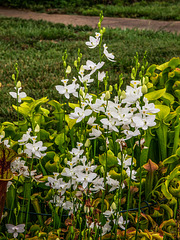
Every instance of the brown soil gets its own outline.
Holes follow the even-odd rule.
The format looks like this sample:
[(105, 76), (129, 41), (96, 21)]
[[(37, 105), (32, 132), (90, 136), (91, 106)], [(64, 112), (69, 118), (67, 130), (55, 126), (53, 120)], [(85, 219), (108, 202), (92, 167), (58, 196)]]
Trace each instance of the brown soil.
[[(0, 16), (11, 17), (16, 17), (24, 19), (26, 19), (43, 20), (55, 23), (62, 23), (66, 25), (71, 24), (74, 26), (79, 25), (79, 26), (88, 25), (94, 27), (92, 28), (97, 28), (97, 24), (99, 20), (99, 17), (93, 16), (88, 16), (70, 15), (54, 14), (40, 13), (34, 12), (27, 10), (23, 10), (11, 9), (0, 7)], [(148, 20), (140, 19), (120, 18), (104, 17), (104, 19), (102, 25), (104, 27), (118, 28), (125, 29), (127, 28), (132, 29), (145, 29), (157, 31), (165, 31), (175, 33), (175, 32), (179, 34), (180, 32), (180, 21), (168, 21)]]

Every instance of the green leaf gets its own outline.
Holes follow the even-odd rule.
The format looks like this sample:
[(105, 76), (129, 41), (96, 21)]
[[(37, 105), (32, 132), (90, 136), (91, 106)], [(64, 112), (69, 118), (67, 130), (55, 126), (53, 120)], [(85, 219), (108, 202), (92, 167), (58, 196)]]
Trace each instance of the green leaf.
[(170, 68), (174, 69), (180, 65), (180, 58), (173, 58), (169, 61), (168, 66), (168, 67), (172, 67)]
[(156, 115), (158, 120), (162, 121), (168, 116), (170, 112), (170, 108), (168, 106), (164, 105), (156, 105), (154, 106), (160, 110), (157, 114), (158, 115)]
[(157, 69), (162, 71), (168, 67), (169, 62), (167, 62), (158, 66), (157, 65)]
[(25, 102), (24, 102), (18, 107), (14, 105), (12, 105), (15, 110), (21, 114), (26, 117), (28, 117), (28, 116), (30, 112), (29, 104)]
[(65, 149), (64, 148), (64, 144), (67, 140), (67, 136), (64, 135), (64, 133), (60, 133), (60, 135), (59, 133), (55, 139), (55, 144), (59, 146), (58, 147), (62, 154), (63, 152), (64, 154)]
[(153, 74), (156, 69), (157, 65), (154, 64), (152, 65), (147, 69), (147, 73), (150, 73), (152, 76)]
[(179, 158), (180, 156), (180, 146), (176, 151), (176, 154)]
[(79, 104), (69, 103), (68, 102), (70, 108), (71, 107), (73, 109), (75, 109), (75, 107), (79, 107)]
[(50, 173), (57, 172), (57, 163), (51, 163), (49, 160), (45, 165), (46, 170), (50, 172)]
[(166, 212), (167, 214), (168, 212), (169, 218), (173, 218), (173, 210), (166, 204), (161, 204), (160, 207), (163, 208)]
[(119, 165), (118, 164), (117, 157), (115, 157), (113, 152), (110, 150), (107, 151), (107, 155), (106, 157), (106, 153), (105, 153), (101, 155), (99, 155), (99, 163), (100, 161), (101, 165), (106, 166), (106, 159), (107, 161), (107, 167), (111, 167)]
[(40, 129), (40, 139), (43, 141), (47, 139), (49, 139), (50, 133), (43, 129)]
[(153, 100), (156, 100), (163, 96), (166, 91), (166, 88), (158, 90), (145, 94), (144, 96), (150, 101)]
[(179, 160), (179, 158), (175, 155), (171, 155), (170, 157), (166, 158), (163, 162), (163, 164), (168, 164), (173, 163)]
[(165, 92), (162, 97), (162, 99), (164, 99), (168, 100), (171, 105), (174, 101), (174, 96), (169, 93), (167, 93)]

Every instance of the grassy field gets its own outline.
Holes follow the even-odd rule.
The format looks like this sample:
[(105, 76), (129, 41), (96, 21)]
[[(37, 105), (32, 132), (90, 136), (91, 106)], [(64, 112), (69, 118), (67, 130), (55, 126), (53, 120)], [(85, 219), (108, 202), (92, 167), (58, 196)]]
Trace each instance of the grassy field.
[[(65, 26), (62, 24), (54, 24), (42, 21), (24, 20), (9, 18), (0, 18), (0, 50), (1, 54), (0, 61), (1, 66), (0, 73), (0, 81), (2, 85), (0, 89), (0, 121), (6, 121), (15, 119), (15, 112), (10, 106), (16, 102), (8, 93), (13, 90), (14, 84), (11, 76), (14, 72), (14, 66), (17, 62), (20, 72), (19, 79), (22, 83), (23, 89), (28, 95), (36, 99), (46, 96), (50, 99), (54, 99), (59, 100), (59, 96), (54, 86), (60, 83), (64, 75), (62, 63), (62, 56), (65, 49), (67, 49), (68, 55), (67, 63), (73, 67), (73, 63), (77, 56), (78, 47), (80, 48), (83, 55), (82, 64), (85, 64), (86, 60), (90, 59), (97, 63), (99, 61), (96, 56), (96, 50), (87, 48), (84, 42), (88, 41), (90, 35), (94, 35), (95, 30), (88, 26), (82, 27)], [(123, 73), (125, 85), (130, 79), (130, 75), (135, 55), (137, 51), (141, 60), (146, 50), (149, 64), (161, 64), (169, 60), (173, 57), (180, 56), (179, 39), (178, 35), (165, 32), (156, 32), (141, 30), (132, 30), (106, 29), (104, 36), (104, 42), (107, 44), (109, 52), (114, 52), (116, 59), (115, 63), (109, 62), (103, 70), (110, 72), (110, 84), (115, 84), (118, 80), (119, 74)], [(75, 72), (73, 71), (70, 78), (74, 76)]]
[[(43, 1), (43, 0), (35, 2), (36, 1), (24, 1), (10, 0), (8, 1), (0, 0), (0, 5), (9, 7), (22, 8), (28, 8), (32, 10), (37, 11), (52, 13), (75, 14), (88, 15), (99, 16), (100, 11), (103, 10), (104, 16), (115, 17), (138, 18), (148, 19), (169, 20), (180, 20), (180, 16), (179, 12), (180, 6), (180, 1), (178, 0), (150, 1), (146, 0), (142, 1), (122, 1), (118, 0), (114, 1), (86, 1), (82, 0), (74, 1), (73, 0), (69, 1)], [(99, 2), (103, 3), (105, 4), (96, 4)]]
[[(75, 12), (75, 13), (83, 15), (99, 16), (99, 12), (103, 11), (104, 16), (109, 17), (133, 18), (151, 19), (158, 20), (180, 20), (179, 10), (180, 8), (180, 2), (152, 2), (148, 3), (144, 1), (145, 2), (137, 2), (131, 5), (121, 5), (123, 4), (115, 5), (102, 5), (102, 4), (91, 6), (93, 7), (79, 7), (75, 9), (72, 7), (67, 7), (61, 8), (56, 10), (56, 12), (63, 13), (67, 13), (71, 14)], [(55, 11), (52, 9), (46, 11), (50, 12), (48, 13), (52, 13)], [(34, 6), (34, 10), (38, 10), (38, 6)]]

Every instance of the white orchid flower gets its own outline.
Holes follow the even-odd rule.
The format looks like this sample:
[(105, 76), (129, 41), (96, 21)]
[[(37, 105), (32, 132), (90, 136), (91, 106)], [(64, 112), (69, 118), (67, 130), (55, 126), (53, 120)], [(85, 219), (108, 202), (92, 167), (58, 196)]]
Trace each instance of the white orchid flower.
[(90, 71), (90, 70), (92, 71), (88, 74), (91, 75), (97, 70), (101, 68), (102, 68), (102, 67), (104, 64), (104, 62), (100, 62), (97, 64), (96, 64), (90, 60), (87, 60), (86, 63), (87, 64), (83, 66), (83, 69), (86, 70)]
[(43, 142), (41, 141), (35, 142), (35, 140), (33, 140), (33, 143), (29, 143), (25, 144), (26, 148), (24, 151), (29, 157), (40, 158), (46, 155), (46, 153), (42, 154), (44, 153), (41, 153), (41, 151), (45, 151), (47, 148), (48, 147), (43, 147)]
[(6, 224), (6, 227), (8, 231), (8, 233), (12, 233), (14, 238), (17, 238), (18, 234), (19, 233), (23, 233), (25, 230), (25, 224), (20, 224), (16, 226), (12, 224)]
[(82, 122), (82, 118), (83, 119), (87, 116), (91, 115), (92, 111), (91, 109), (87, 109), (85, 110), (79, 107), (76, 107), (74, 113), (70, 113), (69, 117), (72, 119), (77, 119), (76, 123), (80, 122), (81, 120)]
[(27, 96), (25, 92), (21, 92), (19, 91), (23, 88), (20, 87), (20, 88), (13, 87), (15, 88), (16, 91), (17, 89), (17, 92), (9, 92), (9, 93), (13, 98), (18, 99), (18, 102), (21, 103), (21, 99), (26, 97)]
[(93, 138), (88, 138), (91, 140), (95, 139), (101, 136), (102, 132), (98, 129), (94, 128), (92, 128), (92, 133), (89, 133), (89, 135)]
[(100, 33), (97, 33), (96, 31), (96, 37), (95, 38), (91, 36), (89, 38), (89, 42), (84, 43), (90, 48), (95, 48), (97, 45), (98, 47), (98, 45), (100, 41)]
[(103, 71), (104, 72), (99, 72), (98, 70), (98, 80), (102, 82), (105, 77), (106, 77), (106, 73)]
[(115, 62), (113, 53), (109, 53), (107, 50), (108, 47), (107, 47), (105, 43), (103, 46), (104, 47), (104, 51), (103, 52), (105, 56), (106, 56), (109, 61)]

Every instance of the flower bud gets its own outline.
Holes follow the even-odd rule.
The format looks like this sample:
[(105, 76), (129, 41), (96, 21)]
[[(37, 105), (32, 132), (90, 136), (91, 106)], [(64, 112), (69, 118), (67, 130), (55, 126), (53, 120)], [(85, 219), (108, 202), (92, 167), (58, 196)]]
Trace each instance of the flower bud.
[(71, 73), (71, 67), (69, 65), (66, 70), (66, 73), (69, 74)]
[(34, 130), (37, 134), (40, 130), (40, 128), (39, 124), (37, 124)]
[(83, 90), (82, 91), (82, 87), (79, 92), (79, 93), (84, 99), (85, 95), (85, 94)]
[(67, 158), (65, 158), (64, 161), (65, 164), (67, 164)]
[(109, 100), (110, 98), (110, 92), (108, 90), (105, 95), (105, 100)]
[(2, 87), (2, 83), (0, 81), (0, 89)]
[(116, 83), (114, 86), (115, 91), (116, 90), (117, 92), (118, 87)]
[(117, 207), (114, 201), (111, 206), (112, 209), (115, 210), (117, 209)]
[(88, 147), (92, 144), (91, 143), (89, 139), (87, 139), (84, 146), (87, 147)]
[(16, 88), (20, 88), (21, 86), (21, 82), (19, 80), (16, 85)]
[(103, 175), (105, 171), (104, 172), (104, 168), (105, 167), (101, 166), (100, 170)]
[(141, 90), (143, 94), (146, 94), (148, 91), (147, 87), (144, 83)]
[(74, 61), (74, 65), (77, 69), (77, 60)]
[(63, 65), (65, 69), (66, 67), (66, 61), (63, 61)]
[(113, 90), (113, 88), (111, 84), (109, 87), (109, 91), (112, 92)]
[(121, 92), (121, 99), (125, 99), (126, 98), (126, 94), (124, 90)]

